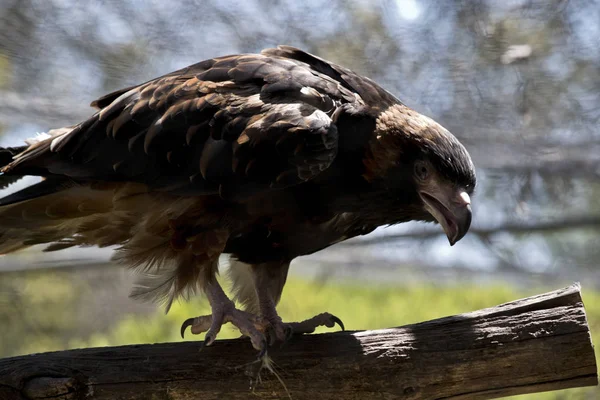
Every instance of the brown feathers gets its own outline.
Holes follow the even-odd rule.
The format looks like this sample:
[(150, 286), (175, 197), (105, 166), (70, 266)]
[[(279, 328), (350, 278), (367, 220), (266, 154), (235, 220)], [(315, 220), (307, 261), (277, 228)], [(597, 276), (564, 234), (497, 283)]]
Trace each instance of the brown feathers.
[[(119, 246), (114, 257), (116, 261), (140, 270), (145, 277), (134, 295), (140, 297), (155, 297), (169, 305), (178, 296), (193, 292), (214, 273), (214, 264), (223, 250), (228, 236), (228, 231), (220, 228), (182, 237), (184, 245), (179, 247), (173, 246), (173, 238), (182, 231), (172, 223), (187, 213), (202, 214), (205, 200), (192, 198), (175, 198), (165, 194), (149, 193), (144, 186), (137, 184), (111, 184), (107, 185), (80, 186), (42, 197), (0, 208), (0, 224), (2, 231), (0, 238), (0, 253), (8, 253), (31, 245), (51, 243), (44, 251), (55, 251), (74, 246)], [(214, 218), (200, 218), (188, 222), (185, 227), (190, 233), (198, 226), (202, 227), (214, 225)], [(150, 282), (158, 283), (148, 288)]]

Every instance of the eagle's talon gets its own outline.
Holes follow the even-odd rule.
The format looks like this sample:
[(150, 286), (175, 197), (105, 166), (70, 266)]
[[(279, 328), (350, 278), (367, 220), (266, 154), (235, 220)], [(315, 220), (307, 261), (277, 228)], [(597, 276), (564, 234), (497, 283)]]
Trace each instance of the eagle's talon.
[(333, 322), (331, 326), (328, 325), (328, 327), (334, 327), (335, 325), (336, 324), (340, 326), (341, 330), (341, 331), (345, 331), (345, 327), (341, 319), (340, 319), (334, 315), (330, 315), (330, 317)]
[(216, 338), (216, 337), (208, 333), (205, 335), (205, 339), (202, 346), (207, 347), (211, 346)]
[(265, 335), (258, 329), (260, 318), (255, 315), (248, 312), (237, 309), (232, 301), (228, 299), (226, 295), (218, 285), (214, 285), (209, 288), (209, 298), (211, 302), (212, 314), (187, 319), (182, 325), (181, 332), (185, 332), (185, 329), (190, 325), (192, 334), (199, 334), (206, 332), (202, 348), (210, 346), (214, 343), (223, 325), (227, 323), (231, 323), (245, 336), (250, 338), (253, 347), (257, 350), (262, 353), (267, 346), (267, 341)]
[(194, 324), (194, 322), (195, 318), (187, 318), (182, 324), (180, 329), (180, 333), (183, 340), (185, 333), (186, 329)]
[(314, 332), (317, 327), (324, 326), (329, 328), (333, 328), (337, 323), (344, 332), (345, 327), (342, 321), (337, 317), (327, 312), (316, 315), (309, 319), (299, 322), (285, 324), (293, 330), (293, 334), (309, 334)]

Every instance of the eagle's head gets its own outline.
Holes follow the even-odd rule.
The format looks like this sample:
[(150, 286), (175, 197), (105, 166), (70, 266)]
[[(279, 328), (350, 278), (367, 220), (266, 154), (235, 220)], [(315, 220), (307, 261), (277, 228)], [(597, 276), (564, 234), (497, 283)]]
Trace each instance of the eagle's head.
[(399, 103), (381, 113), (377, 120), (376, 129), (376, 136), (371, 143), (369, 156), (365, 160), (366, 171), (365, 178), (375, 185), (382, 186), (398, 206), (397, 223), (410, 219), (437, 222), (441, 225), (452, 246), (468, 232), (472, 219), (471, 199), (476, 183), (475, 169), (467, 150), (450, 132), (431, 119)]

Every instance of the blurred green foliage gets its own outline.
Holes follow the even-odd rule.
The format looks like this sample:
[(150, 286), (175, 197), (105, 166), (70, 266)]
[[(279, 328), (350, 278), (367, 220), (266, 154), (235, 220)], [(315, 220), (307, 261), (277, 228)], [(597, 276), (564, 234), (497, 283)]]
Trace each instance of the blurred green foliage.
[[(387, 286), (365, 286), (357, 283), (313, 282), (298, 278), (291, 278), (286, 285), (283, 298), (278, 309), (284, 321), (299, 321), (323, 312), (328, 311), (341, 317), (347, 330), (376, 329), (407, 324), (491, 306), (517, 298), (523, 294), (503, 286), (495, 286), (478, 289), (470, 286), (445, 288), (429, 284), (411, 287)], [(153, 315), (140, 316), (130, 315), (115, 326), (110, 333), (94, 335), (87, 340), (71, 342), (72, 347), (108, 346), (139, 343), (149, 343), (181, 340), (178, 328), (184, 320), (192, 316), (210, 314), (208, 303), (201, 297), (186, 303), (176, 303), (166, 316), (159, 312)], [(241, 335), (232, 325), (225, 325), (218, 339), (235, 338)], [(199, 340), (203, 337), (191, 335), (188, 330), (185, 340)], [(327, 332), (331, 329), (320, 327), (316, 332)]]
[(63, 349), (68, 347), (68, 333), (76, 327), (76, 319), (69, 311), (71, 304), (77, 300), (81, 294), (76, 285), (64, 275), (55, 275), (51, 273), (35, 274), (4, 274), (0, 283), (0, 325), (2, 329), (0, 344), (0, 355), (5, 356)]
[[(425, 284), (406, 287), (397, 285), (366, 285), (356, 282), (312, 281), (292, 277), (287, 284), (279, 310), (283, 319), (289, 321), (301, 320), (327, 310), (342, 318), (348, 330), (386, 328), (466, 312), (491, 306), (553, 289), (541, 287), (518, 289), (503, 285), (477, 286), (472, 284), (448, 286)], [(44, 273), (25, 277), (21, 275), (11, 282), (21, 289), (12, 294), (18, 296), (18, 302), (10, 301), (10, 291), (0, 290), (0, 322), (11, 331), (22, 329), (19, 335), (14, 332), (4, 337), (23, 337), (21, 346), (3, 341), (0, 347), (1, 354), (7, 355), (73, 348), (173, 341), (180, 341), (179, 326), (187, 317), (207, 314), (211, 311), (203, 298), (196, 298), (189, 302), (175, 304), (167, 316), (159, 309), (155, 313), (128, 315), (105, 331), (95, 333), (87, 337), (74, 337), (68, 333), (83, 321), (77, 321), (71, 304), (90, 291), (77, 291), (73, 280), (69, 280), (67, 275)], [(600, 292), (587, 290), (584, 286), (584, 299), (594, 343), (600, 342)], [(596, 388), (583, 388), (518, 397), (522, 399), (600, 399), (600, 391)], [(219, 335), (219, 339), (240, 337), (238, 332), (228, 324)], [(185, 340), (202, 340), (201, 336), (190, 335), (189, 331)], [(7, 301), (19, 306), (7, 307)], [(321, 333), (328, 328), (320, 328)]]

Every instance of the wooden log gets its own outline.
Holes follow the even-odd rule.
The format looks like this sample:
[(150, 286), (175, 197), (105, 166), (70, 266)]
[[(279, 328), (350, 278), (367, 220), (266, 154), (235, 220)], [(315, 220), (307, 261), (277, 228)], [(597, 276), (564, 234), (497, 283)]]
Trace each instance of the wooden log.
[(598, 385), (596, 363), (579, 286), (574, 285), (560, 290), (469, 313), (391, 329), (321, 334), (294, 338), (283, 347), (268, 350), (279, 378), (263, 368), (256, 379), (260, 364), (254, 361), (256, 353), (245, 339), (217, 341), (212, 347), (201, 349), (199, 342), (190, 342), (81, 349), (0, 359), (0, 399), (244, 399), (258, 397), (264, 399), (400, 399), (484, 399), (582, 386)]

